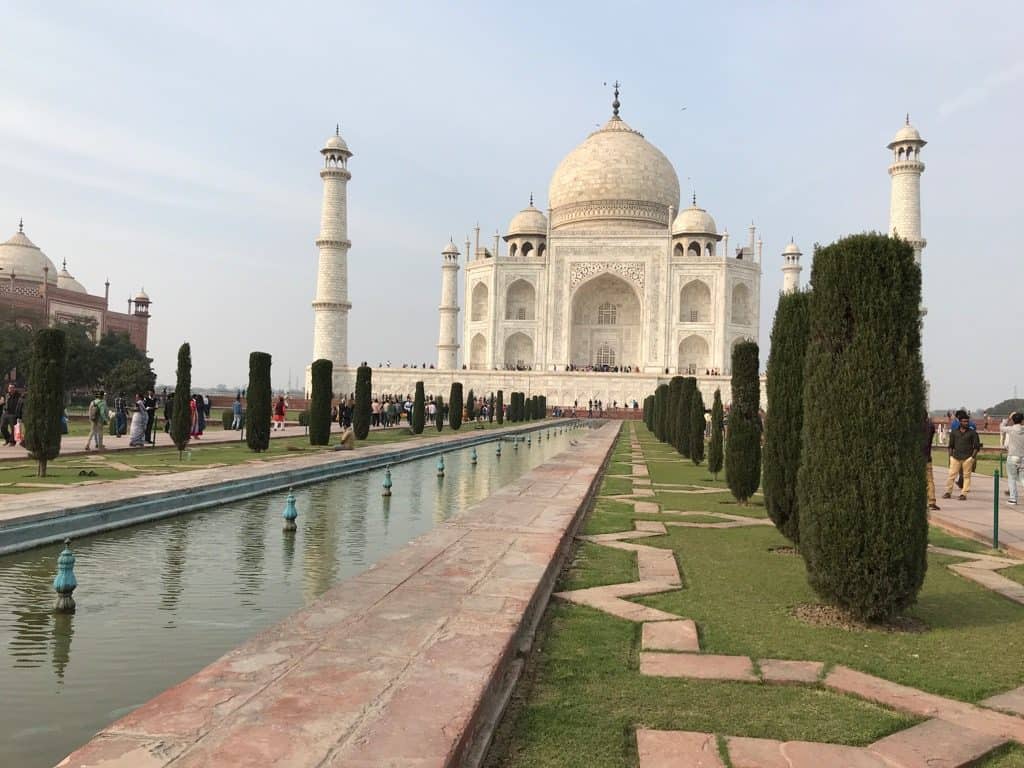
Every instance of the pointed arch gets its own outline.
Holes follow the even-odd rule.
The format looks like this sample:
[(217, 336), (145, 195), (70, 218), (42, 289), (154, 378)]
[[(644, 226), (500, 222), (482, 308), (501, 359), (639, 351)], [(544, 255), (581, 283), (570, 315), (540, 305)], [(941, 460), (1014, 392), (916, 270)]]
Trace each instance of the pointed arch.
[(700, 371), (710, 367), (710, 353), (708, 343), (702, 336), (690, 335), (681, 341), (678, 348), (678, 362), (677, 371), (681, 374), (696, 375)]
[(680, 312), (679, 321), (684, 323), (695, 322), (705, 323), (711, 321), (711, 291), (709, 287), (703, 280), (695, 279), (685, 284), (680, 292)]
[(533, 339), (528, 335), (522, 332), (516, 332), (508, 337), (505, 342), (504, 359), (506, 367), (518, 369), (531, 369), (534, 361), (534, 348)]
[[(570, 350), (569, 362), (577, 367), (599, 366), (620, 367), (640, 365), (642, 345), (642, 303), (634, 287), (620, 276), (605, 272), (590, 279), (575, 290), (571, 302)], [(615, 363), (598, 362), (614, 357)]]
[(534, 286), (528, 281), (524, 279), (518, 279), (510, 284), (506, 292), (505, 315), (505, 320), (534, 320), (536, 316), (536, 292)]
[(470, 368), (474, 370), (485, 370), (487, 367), (487, 341), (485, 337), (482, 333), (478, 333), (473, 336), (470, 345)]
[(745, 283), (738, 283), (733, 286), (731, 309), (731, 323), (739, 325), (752, 325), (751, 292)]
[(483, 321), (487, 319), (489, 315), (489, 291), (485, 282), (477, 282), (472, 289), (471, 298), (471, 322)]

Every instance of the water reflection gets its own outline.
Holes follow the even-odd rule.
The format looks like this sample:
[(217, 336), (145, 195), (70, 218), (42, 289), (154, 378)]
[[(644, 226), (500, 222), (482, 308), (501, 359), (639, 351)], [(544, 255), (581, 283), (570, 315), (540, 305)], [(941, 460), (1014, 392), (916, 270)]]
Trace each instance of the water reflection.
[[(185, 517), (173, 518), (169, 523), (168, 541), (165, 550), (164, 562), (160, 577), (161, 581), (161, 588), (159, 609), (170, 612), (176, 611), (182, 591), (182, 583), (184, 577), (188, 542), (189, 522)], [(174, 616), (168, 619), (167, 627), (174, 627)]]
[(53, 614), (54, 625), (53, 638), (52, 665), (59, 684), (63, 684), (65, 671), (70, 661), (70, 654), (71, 644), (74, 632), (74, 615), (63, 614)]
[(264, 545), (265, 531), (269, 517), (274, 517), (269, 498), (251, 500), (241, 518), (241, 524), (238, 528), (238, 548), (236, 556), (237, 593), (241, 600), (241, 604), (259, 610), (264, 580)]
[(12, 602), (13, 628), (8, 644), (9, 654), (14, 666), (31, 668), (40, 666), (46, 662), (48, 644), (53, 617), (52, 610), (55, 597), (52, 588), (58, 552), (54, 549), (39, 556), (33, 561), (22, 563), (13, 575), (18, 588), (7, 597)]

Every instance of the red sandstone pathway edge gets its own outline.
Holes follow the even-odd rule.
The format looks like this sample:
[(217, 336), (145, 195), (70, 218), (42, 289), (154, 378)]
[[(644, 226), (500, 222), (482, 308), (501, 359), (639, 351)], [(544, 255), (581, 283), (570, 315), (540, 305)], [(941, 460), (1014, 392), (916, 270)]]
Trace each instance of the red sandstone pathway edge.
[(59, 764), (60, 768), (275, 766), (347, 768), (426, 768), (478, 765), (493, 731), (583, 513), (598, 488), (601, 471), (613, 447), (619, 424), (613, 421), (596, 430), (577, 431), (579, 443), (381, 561), (360, 576), (337, 585), (314, 602), (110, 726)]
[[(993, 542), (993, 477), (976, 474), (972, 476), (972, 486), (966, 501), (958, 500), (959, 490), (954, 486), (954, 496), (950, 499), (937, 498), (941, 510), (929, 512), (931, 522), (953, 534), (972, 539), (991, 546)], [(1000, 548), (1015, 557), (1024, 558), (1024, 498), (1018, 506), (1007, 504), (1008, 497), (1003, 494), (1007, 487), (1005, 478), (1000, 479), (999, 535)], [(948, 475), (947, 467), (936, 467), (933, 469), (937, 495), (941, 497)]]

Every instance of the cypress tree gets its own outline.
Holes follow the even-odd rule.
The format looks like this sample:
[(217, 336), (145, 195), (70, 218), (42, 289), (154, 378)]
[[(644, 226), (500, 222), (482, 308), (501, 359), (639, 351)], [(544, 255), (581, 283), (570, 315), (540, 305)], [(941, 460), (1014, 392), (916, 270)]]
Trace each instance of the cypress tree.
[(816, 251), (813, 262), (809, 320), (809, 336), (804, 373), (803, 453), (798, 473), (799, 537), (811, 587), (822, 597), (861, 619), (876, 620), (896, 614), (914, 603), (925, 576), (927, 535), (925, 459), (921, 449), (921, 425), (926, 417), (921, 345), (921, 272), (911, 246), (904, 241), (874, 233), (851, 236)]
[(667, 406), (670, 416), (666, 422), (666, 442), (673, 446), (678, 446), (677, 437), (680, 427), (679, 413), (681, 406), (684, 380), (682, 376), (673, 376), (669, 383)]
[(476, 403), (474, 389), (470, 389), (467, 394), (465, 406), (467, 421), (471, 422), (475, 420), (476, 412)]
[(668, 404), (669, 386), (666, 384), (660, 384), (656, 390), (656, 412), (655, 435), (659, 441), (665, 442), (666, 429), (665, 427), (668, 416)]
[(333, 365), (332, 361), (325, 359), (318, 359), (311, 364), (311, 396), (309, 408), (308, 434), (311, 445), (330, 445), (331, 418), (332, 381)]
[[(189, 443), (190, 433), (191, 365), (190, 345), (186, 342), (181, 345), (178, 352), (176, 374), (176, 384), (172, 409), (170, 433), (172, 441), (179, 452), (179, 458)], [(269, 411), (267, 418), (269, 431)]]
[(727, 483), (734, 497), (742, 504), (746, 504), (759, 486), (761, 471), (761, 426), (759, 416), (758, 344), (747, 340), (734, 346), (732, 357), (732, 404), (729, 420), (729, 428), (725, 448), (725, 466)]
[[(271, 370), (272, 359), (270, 354), (262, 352), (251, 352), (249, 359), (249, 381), (246, 393), (246, 439), (249, 449), (259, 452), (269, 449), (272, 406)], [(188, 429), (187, 424), (190, 412), (188, 401), (190, 386), (190, 361), (188, 365), (188, 373), (189, 381), (183, 390), (181, 379), (181, 354), (179, 351), (179, 380), (176, 391), (175, 406), (172, 418), (172, 431), (177, 427)], [(187, 348), (187, 344), (182, 346), (183, 351)]]
[(352, 418), (352, 425), (355, 439), (366, 440), (370, 430), (371, 408), (372, 369), (366, 365), (362, 365), (357, 368), (355, 387), (355, 399)]
[(505, 419), (504, 410), (504, 391), (499, 389), (497, 392), (497, 396), (495, 410), (495, 416), (499, 425), (503, 424)]
[(418, 380), (415, 385), (415, 390), (412, 414), (411, 430), (413, 434), (421, 434), (425, 426), (425, 400), (424, 383)]
[(435, 398), (435, 406), (436, 410), (435, 415), (435, 425), (438, 432), (442, 432), (444, 421), (444, 404), (443, 397), (438, 394)]
[(705, 435), (706, 425), (704, 401), (701, 392), (695, 388), (691, 398), (691, 409), (688, 434), (690, 443), (689, 448), (690, 457), (695, 465), (700, 465), (704, 459), (705, 451)]
[(453, 382), (450, 389), (449, 408), (449, 426), (454, 430), (459, 430), (462, 424), (463, 408), (463, 388), (461, 382)]
[(547, 419), (547, 405), (546, 396), (538, 396), (539, 412), (539, 419)]
[(708, 454), (708, 468), (711, 473), (716, 482), (718, 474), (722, 470), (724, 457), (723, 432), (724, 411), (719, 388), (716, 389), (711, 412), (711, 430)]
[(488, 422), (493, 423), (495, 416), (495, 396), (493, 392), (489, 395), (488, 406)]
[(691, 444), (691, 414), (692, 402), (696, 388), (696, 377), (684, 377), (676, 418), (677, 428), (677, 436), (675, 446), (679, 454), (685, 458), (690, 458)]
[(35, 332), (29, 372), (29, 388), (26, 398), (24, 417), (24, 446), (29, 450), (29, 457), (37, 461), (37, 476), (46, 478), (48, 462), (59, 456), (61, 443), (61, 423), (64, 407), (67, 350), (65, 332), (59, 329), (45, 328)]
[(797, 474), (801, 458), (803, 415), (804, 366), (808, 340), (810, 295), (799, 291), (780, 295), (771, 335), (771, 350), (767, 366), (767, 410), (765, 424), (763, 491), (767, 513), (781, 533), (799, 547), (799, 510), (797, 498)]

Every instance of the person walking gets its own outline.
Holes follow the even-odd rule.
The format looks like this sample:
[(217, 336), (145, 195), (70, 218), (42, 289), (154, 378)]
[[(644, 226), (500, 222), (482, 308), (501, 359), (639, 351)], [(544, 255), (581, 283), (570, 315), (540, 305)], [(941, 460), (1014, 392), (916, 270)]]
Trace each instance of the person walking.
[(966, 500), (970, 490), (971, 480), (971, 475), (975, 466), (977, 456), (981, 448), (981, 441), (971, 422), (965, 417), (958, 419), (956, 429), (951, 430), (949, 434), (949, 470), (943, 499), (951, 498), (953, 486), (958, 474), (962, 474), (962, 487), (959, 500)]
[(114, 401), (115, 421), (115, 436), (119, 438), (125, 435), (127, 431), (127, 403), (123, 392), (119, 392)]
[(939, 510), (940, 508), (937, 504), (933, 469), (932, 448), (935, 439), (936, 427), (932, 419), (926, 415), (924, 424), (923, 445), (922, 447), (926, 464), (925, 470), (926, 474), (926, 483), (928, 503), (929, 510)]
[(145, 410), (147, 419), (145, 431), (146, 442), (151, 443), (155, 442), (154, 430), (156, 419), (157, 400), (154, 391), (150, 389), (143, 400)]
[(23, 402), (21, 394), (13, 383), (10, 383), (3, 401), (2, 411), (0, 411), (0, 431), (6, 447), (16, 445), (14, 429), (18, 421), (22, 418)]
[(274, 431), (283, 430), (285, 425), (286, 409), (285, 400), (283, 396), (279, 396), (273, 408), (273, 427)]
[(1009, 492), (1009, 504), (1018, 505), (1018, 486), (1024, 487), (1024, 414), (1014, 411), (1000, 426), (1000, 431), (1005, 440), (1007, 452), (1006, 469)]
[(103, 450), (103, 428), (109, 421), (109, 411), (105, 399), (105, 392), (99, 391), (89, 405), (87, 413), (90, 424), (90, 432), (85, 447), (86, 451), (90, 450), (90, 446), (94, 445), (97, 450)]
[(242, 423), (242, 411), (241, 396), (236, 394), (236, 398), (232, 405), (232, 423), (231, 430), (240, 430)]
[(163, 430), (166, 434), (170, 432), (171, 420), (173, 412), (174, 393), (167, 394), (165, 391), (164, 398), (164, 417), (165, 421)]
[(148, 414), (145, 405), (145, 401), (140, 392), (135, 395), (135, 404), (131, 422), (131, 427), (129, 445), (131, 447), (144, 447), (146, 443), (146, 429), (148, 422)]

